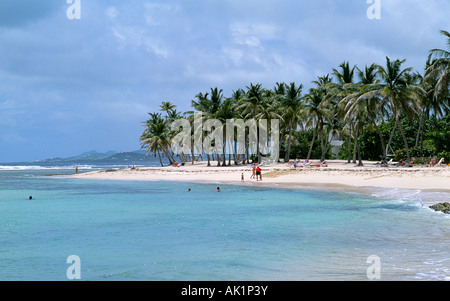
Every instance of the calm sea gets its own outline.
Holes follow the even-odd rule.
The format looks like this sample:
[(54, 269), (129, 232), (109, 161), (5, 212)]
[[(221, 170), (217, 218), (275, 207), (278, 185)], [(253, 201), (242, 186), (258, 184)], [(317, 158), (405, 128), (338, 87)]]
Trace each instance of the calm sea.
[[(75, 171), (64, 167), (47, 168), (23, 167), (0, 167), (0, 280), (68, 280), (67, 271), (76, 265), (81, 280), (317, 280), (366, 280), (374, 275), (383, 280), (450, 280), (450, 218), (421, 205), (421, 193), (395, 190), (374, 190), (370, 193), (278, 189), (222, 185), (220, 194), (212, 190), (220, 184), (198, 184), (163, 182), (79, 180), (63, 177)], [(437, 193), (431, 196), (443, 201), (450, 199), (449, 194)], [(76, 255), (79, 261), (66, 261), (70, 255)], [(85, 166), (81, 172), (97, 168)]]

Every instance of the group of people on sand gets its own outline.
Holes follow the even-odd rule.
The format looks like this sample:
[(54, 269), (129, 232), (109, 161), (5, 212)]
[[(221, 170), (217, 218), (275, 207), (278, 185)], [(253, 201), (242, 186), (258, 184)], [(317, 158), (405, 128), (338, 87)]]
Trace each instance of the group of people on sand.
[(381, 162), (376, 162), (376, 166), (388, 167), (392, 165), (398, 167), (412, 167), (415, 162), (418, 161), (418, 166), (424, 167), (428, 167), (439, 166), (443, 163), (444, 159), (445, 158), (441, 158), (437, 163), (437, 159), (436, 157), (428, 158), (429, 162), (428, 164), (423, 164), (419, 163), (422, 162), (427, 159), (425, 158), (418, 158), (417, 161), (414, 157), (410, 160), (400, 159), (398, 162), (394, 163), (392, 158), (389, 162), (385, 157)]
[(301, 164), (299, 159), (294, 159), (296, 160), (290, 160), (288, 163), (288, 165), (294, 167), (292, 168), (303, 167), (328, 167), (326, 160), (322, 161), (315, 162), (311, 162), (308, 160), (304, 160)]
[(405, 160), (401, 159), (397, 162), (396, 166), (398, 167), (402, 166), (400, 167), (411, 167), (415, 160), (413, 157), (411, 160)]
[[(252, 176), (249, 178), (254, 179), (256, 178), (257, 181), (262, 181), (262, 170), (259, 164), (257, 163), (256, 163), (252, 165)], [(243, 176), (242, 174), (241, 181), (243, 181)]]

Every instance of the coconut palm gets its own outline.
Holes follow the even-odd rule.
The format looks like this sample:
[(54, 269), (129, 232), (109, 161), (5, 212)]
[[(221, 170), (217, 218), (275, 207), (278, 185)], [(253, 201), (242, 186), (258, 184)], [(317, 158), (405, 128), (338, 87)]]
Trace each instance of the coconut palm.
[(347, 62), (343, 62), (339, 67), (340, 67), (341, 71), (336, 70), (338, 69), (333, 69), (333, 74), (336, 79), (337, 79), (338, 83), (339, 87), (340, 85), (343, 90), (345, 84), (352, 83), (353, 81), (355, 69), (358, 67), (354, 66), (351, 69), (348, 60)]
[[(331, 82), (327, 84), (329, 92), (327, 98), (328, 105), (332, 105), (336, 109), (333, 113), (341, 119), (342, 119), (342, 114), (346, 114), (342, 110), (342, 106), (339, 106), (339, 104), (343, 98), (350, 94), (354, 92), (355, 88), (354, 84), (353, 84), (355, 72), (357, 66), (350, 67), (349, 61), (345, 61), (339, 65), (340, 70), (333, 69), (333, 74), (336, 79), (337, 83)], [(348, 134), (348, 143), (349, 147), (348, 154), (348, 162), (349, 164), (351, 159), (350, 154), (350, 147), (352, 135), (355, 136), (353, 132), (353, 120), (349, 119), (347, 125), (349, 129), (347, 132), (341, 131), (339, 132)], [(355, 142), (354, 155), (354, 162), (356, 162), (356, 144)]]
[[(354, 92), (346, 96), (340, 103), (343, 104), (344, 112), (347, 114), (354, 114), (358, 116), (363, 111), (365, 111), (366, 116), (375, 128), (380, 140), (382, 152), (382, 158), (387, 157), (384, 138), (378, 125), (377, 120), (379, 117), (386, 113), (381, 99), (377, 93), (381, 87), (379, 83), (377, 65), (372, 63), (370, 66), (365, 66), (364, 71), (357, 68), (360, 81), (353, 85)], [(348, 116), (343, 118), (348, 119)]]
[[(195, 111), (202, 113), (202, 124), (206, 120), (212, 118), (216, 114), (220, 107), (222, 103), (224, 97), (222, 92), (223, 90), (216, 87), (210, 89), (210, 93), (199, 93), (195, 96), (197, 100), (192, 100), (191, 104)], [(193, 111), (184, 112), (192, 122), (193, 121), (195, 112)], [(210, 154), (206, 153), (208, 163), (207, 164), (208, 166), (212, 165), (210, 164), (211, 159)], [(202, 129), (195, 129), (194, 127), (194, 132), (200, 131)], [(202, 138), (204, 133), (202, 131)]]
[(160, 111), (164, 111), (168, 115), (173, 111), (176, 106), (177, 105), (173, 104), (170, 102), (163, 101), (160, 106)]
[[(235, 110), (236, 106), (236, 102), (232, 99), (231, 98), (227, 98), (227, 99), (222, 102), (221, 102), (220, 106), (216, 112), (212, 116), (212, 118), (219, 120), (222, 124), (226, 124), (227, 120), (232, 119), (234, 119), (236, 115)], [(227, 139), (226, 131), (224, 131), (223, 134), (223, 142), (224, 140), (223, 147), (223, 159), (222, 166), (226, 166), (226, 161), (225, 150), (228, 143), (228, 145), (230, 150), (233, 145), (233, 141), (227, 141), (226, 137)], [(229, 165), (231, 165), (231, 151), (229, 154)]]
[(149, 119), (143, 123), (146, 128), (140, 137), (141, 149), (146, 148), (147, 151), (146, 156), (151, 153), (155, 157), (158, 155), (161, 166), (163, 165), (161, 158), (161, 152), (166, 155), (171, 165), (174, 161), (173, 157), (170, 151), (170, 147), (172, 136), (168, 126), (168, 122), (161, 115), (161, 113), (149, 113), (151, 119)]
[(323, 95), (321, 90), (316, 88), (310, 88), (309, 93), (304, 96), (305, 103), (304, 105), (303, 112), (306, 117), (306, 126), (313, 128), (313, 136), (307, 156), (306, 161), (310, 159), (311, 154), (316, 137), (318, 133), (323, 116), (322, 115), (321, 104), (323, 100)]
[[(449, 51), (441, 49), (431, 49), (428, 60), (432, 63), (430, 65), (427, 69), (425, 79), (433, 81), (433, 79), (435, 80), (434, 89), (434, 97), (446, 102), (448, 104), (449, 100), (450, 74), (450, 48)], [(450, 33), (441, 29), (441, 34), (447, 38), (447, 42), (448, 46), (450, 47)]]
[(284, 120), (288, 127), (288, 133), (287, 148), (284, 160), (288, 162), (290, 158), (290, 152), (293, 132), (296, 128), (299, 122), (302, 110), (302, 106), (303, 102), (301, 94), (303, 87), (301, 84), (297, 86), (295, 82), (291, 82), (289, 86), (285, 84), (286, 88), (285, 95), (282, 99), (283, 120)]
[[(408, 160), (411, 158), (408, 143), (402, 126), (400, 122), (400, 117), (403, 115), (411, 118), (412, 117), (417, 115), (418, 109), (418, 94), (419, 86), (408, 81), (408, 73), (413, 69), (409, 67), (402, 70), (402, 64), (407, 60), (397, 60), (392, 61), (386, 56), (386, 67), (378, 66), (378, 69), (382, 82), (381, 86), (377, 93), (385, 100), (389, 103), (389, 108), (397, 126), (399, 129), (403, 140)], [(391, 134), (390, 140), (391, 140), (393, 132)]]
[[(238, 106), (237, 109), (242, 111), (242, 116), (247, 119), (252, 117), (257, 123), (258, 119), (258, 113), (263, 112), (268, 105), (267, 96), (267, 90), (263, 89), (261, 84), (253, 85), (251, 82), (250, 86), (246, 86), (247, 90), (245, 94), (241, 99), (242, 104)], [(257, 130), (256, 154), (257, 162), (260, 163), (261, 161), (261, 156), (259, 146), (259, 128)]]

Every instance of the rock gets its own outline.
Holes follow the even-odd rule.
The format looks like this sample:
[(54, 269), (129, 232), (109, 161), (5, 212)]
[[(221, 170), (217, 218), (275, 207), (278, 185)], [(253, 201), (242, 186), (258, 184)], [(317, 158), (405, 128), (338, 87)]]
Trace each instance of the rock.
[(436, 211), (440, 211), (447, 214), (450, 214), (450, 203), (446, 202), (442, 203), (439, 203), (432, 206), (430, 206), (430, 208)]

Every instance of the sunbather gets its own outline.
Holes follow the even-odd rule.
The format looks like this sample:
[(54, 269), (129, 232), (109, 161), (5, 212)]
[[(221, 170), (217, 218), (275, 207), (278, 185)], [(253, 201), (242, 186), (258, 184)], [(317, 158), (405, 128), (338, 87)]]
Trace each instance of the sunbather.
[(326, 167), (328, 166), (325, 160), (323, 162), (312, 164), (311, 164), (307, 166), (316, 167)]
[(427, 165), (431, 167), (434, 166), (436, 163), (436, 158), (432, 158), (429, 164)]
[(440, 166), (444, 161), (444, 158), (441, 158), (437, 164), (436, 165), (436, 166)]
[(413, 164), (415, 159), (413, 157), (408, 163), (408, 160), (405, 161), (405, 165), (403, 166), (408, 167), (412, 167), (412, 163)]

